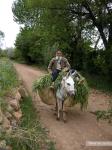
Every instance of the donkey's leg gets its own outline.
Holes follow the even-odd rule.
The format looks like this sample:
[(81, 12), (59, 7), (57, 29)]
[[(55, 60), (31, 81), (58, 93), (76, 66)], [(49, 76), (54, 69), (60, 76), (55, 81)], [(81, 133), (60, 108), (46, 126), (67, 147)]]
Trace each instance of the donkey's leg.
[(61, 100), (57, 99), (57, 120), (60, 120), (60, 101)]
[(62, 118), (65, 123), (67, 121), (65, 109), (64, 102), (63, 100), (62, 105)]
[(58, 106), (57, 102), (56, 91), (54, 91), (54, 96), (56, 100), (55, 103), (55, 110), (57, 113), (57, 108)]
[(58, 103), (56, 98), (55, 106), (53, 110), (54, 110), (54, 115), (57, 115), (58, 107)]
[(58, 108), (58, 104), (56, 99), (55, 110), (56, 112)]

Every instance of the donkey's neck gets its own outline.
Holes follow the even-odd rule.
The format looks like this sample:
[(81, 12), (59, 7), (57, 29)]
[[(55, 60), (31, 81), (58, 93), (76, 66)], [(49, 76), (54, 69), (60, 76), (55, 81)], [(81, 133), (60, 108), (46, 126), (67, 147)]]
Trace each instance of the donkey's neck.
[(61, 87), (57, 89), (57, 95), (56, 93), (57, 97), (58, 98), (62, 100), (65, 100), (67, 96), (67, 93), (64, 87), (62, 85)]

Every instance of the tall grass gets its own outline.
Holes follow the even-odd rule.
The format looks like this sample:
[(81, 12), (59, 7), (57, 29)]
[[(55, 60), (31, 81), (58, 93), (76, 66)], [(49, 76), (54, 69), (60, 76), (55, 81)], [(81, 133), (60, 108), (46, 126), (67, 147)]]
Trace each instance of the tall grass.
[(13, 133), (6, 136), (6, 139), (9, 144), (12, 145), (13, 149), (14, 150), (55, 150), (53, 142), (52, 142), (48, 139), (47, 134), (44, 128), (42, 128), (40, 123), (39, 121), (39, 117), (33, 106), (31, 97), (25, 97), (21, 105), (21, 109), (23, 114), (23, 118), (22, 118), (20, 126), (16, 129), (15, 130)]
[(4, 59), (0, 59), (0, 97), (2, 97), (13, 88), (17, 86), (18, 83), (17, 76), (15, 69), (13, 66), (12, 62), (9, 60), (5, 58)]

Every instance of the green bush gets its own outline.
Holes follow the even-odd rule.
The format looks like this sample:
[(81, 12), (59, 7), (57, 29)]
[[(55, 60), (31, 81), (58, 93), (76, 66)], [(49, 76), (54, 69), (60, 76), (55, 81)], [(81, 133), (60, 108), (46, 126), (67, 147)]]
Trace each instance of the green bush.
[(112, 109), (110, 109), (106, 111), (96, 111), (97, 120), (101, 120), (100, 119), (108, 121), (110, 123), (112, 123)]

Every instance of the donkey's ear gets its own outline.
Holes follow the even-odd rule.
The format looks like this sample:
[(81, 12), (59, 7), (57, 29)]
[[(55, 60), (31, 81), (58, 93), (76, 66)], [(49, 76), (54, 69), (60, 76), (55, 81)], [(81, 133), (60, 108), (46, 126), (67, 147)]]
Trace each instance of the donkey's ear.
[(66, 75), (65, 78), (64, 76), (62, 80), (65, 81), (66, 79)]
[(74, 77), (77, 75), (77, 71), (75, 69), (74, 72), (73, 71), (71, 75)]
[(71, 71), (69, 71), (66, 76), (67, 79), (71, 74)]

